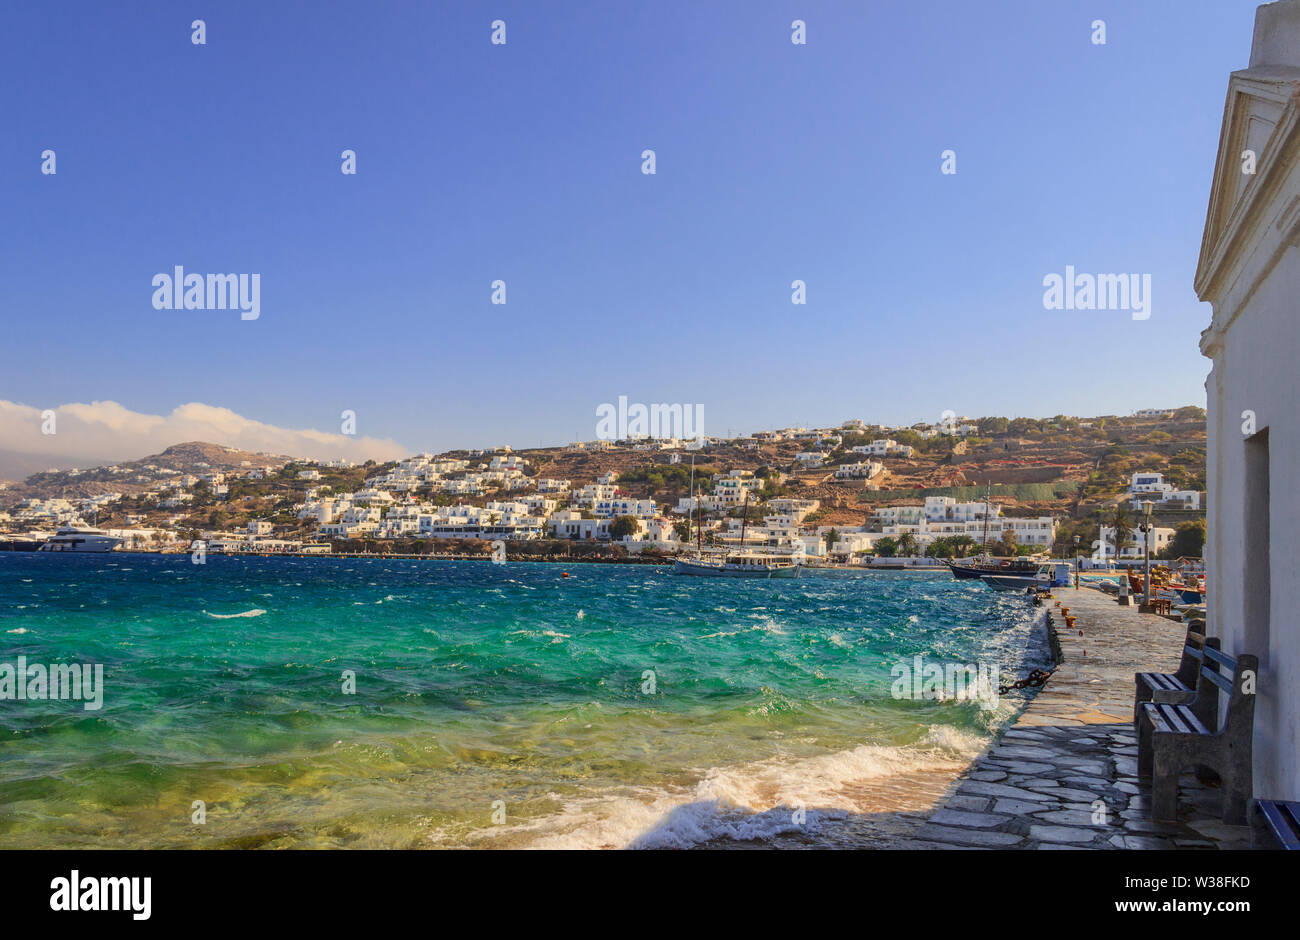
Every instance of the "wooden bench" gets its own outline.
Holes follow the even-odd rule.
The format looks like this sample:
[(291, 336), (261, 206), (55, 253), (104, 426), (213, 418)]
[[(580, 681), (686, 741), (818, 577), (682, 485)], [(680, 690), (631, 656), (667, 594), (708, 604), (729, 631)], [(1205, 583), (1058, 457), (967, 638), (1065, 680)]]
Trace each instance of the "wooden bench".
[[(1217, 773), (1222, 782), (1224, 823), (1246, 825), (1246, 809), (1252, 795), (1252, 761), (1253, 717), (1258, 669), (1258, 657), (1245, 653), (1234, 659), (1207, 643), (1203, 648), (1205, 659), (1201, 667), (1195, 699), (1189, 704), (1152, 702), (1142, 705), (1142, 732), (1139, 736), (1139, 777), (1152, 780), (1152, 815), (1157, 821), (1176, 822), (1178, 778), (1183, 770), (1190, 767), (1207, 767)], [(1228, 696), (1227, 712), (1221, 728), (1216, 732), (1205, 718), (1216, 713), (1220, 694)]]
[[(1136, 689), (1133, 716), (1134, 730), (1141, 735), (1141, 705), (1154, 700), (1173, 703), (1187, 703), (1194, 699), (1199, 670), (1204, 660), (1203, 648), (1206, 643), (1205, 622), (1201, 620), (1190, 620), (1188, 624), (1187, 634), (1179, 668), (1175, 673), (1144, 672), (1135, 674)], [(1217, 646), (1218, 638), (1212, 638), (1211, 643)], [(1157, 699), (1156, 693), (1162, 693)]]
[(1300, 803), (1295, 802), (1268, 800), (1258, 800), (1255, 807), (1263, 816), (1279, 846), (1285, 850), (1300, 850)]

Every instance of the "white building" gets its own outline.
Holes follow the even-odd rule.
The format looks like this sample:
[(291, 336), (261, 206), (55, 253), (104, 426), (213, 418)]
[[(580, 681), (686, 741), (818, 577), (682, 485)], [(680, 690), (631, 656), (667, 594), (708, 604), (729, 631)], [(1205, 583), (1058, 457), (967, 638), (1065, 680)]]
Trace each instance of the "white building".
[(548, 526), (553, 537), (563, 539), (589, 540), (610, 539), (609, 529), (612, 519), (583, 519), (580, 513), (569, 510), (564, 510), (554, 514), (548, 522)]
[[(1199, 349), (1214, 363), (1206, 382), (1208, 406), (1207, 611), (1209, 633), (1221, 638), (1224, 653), (1258, 655), (1260, 664), (1254, 718), (1254, 796), (1300, 800), (1300, 633), (1294, 621), (1300, 606), (1300, 582), (1294, 571), (1300, 552), (1300, 490), (1295, 483), (1300, 460), (1300, 428), (1297, 424), (1297, 359), (1300, 355), (1300, 133), (1300, 0), (1284, 0), (1258, 7), (1249, 67), (1231, 75), (1195, 284), (1198, 296), (1213, 306), (1212, 322), (1202, 335)], [(1255, 153), (1255, 174), (1242, 173), (1244, 150)]]
[[(930, 521), (922, 515), (911, 522), (895, 522), (884, 525), (880, 534), (896, 538), (908, 533), (915, 538), (921, 553), (936, 538), (952, 538), (964, 536), (982, 544), (985, 538), (985, 524), (983, 520), (969, 521)], [(998, 541), (1008, 529), (1013, 533), (1017, 544), (1048, 550), (1055, 541), (1057, 523), (1053, 517), (1001, 517), (988, 521), (987, 538), (990, 544)]]
[(883, 464), (876, 461), (865, 461), (842, 465), (834, 471), (834, 478), (838, 480), (867, 480), (879, 475), (884, 469)]
[(600, 501), (612, 500), (617, 495), (617, 488), (611, 484), (585, 484), (581, 489), (573, 491), (570, 498), (570, 504), (575, 507), (590, 508)]
[(796, 523), (800, 522), (807, 516), (817, 511), (820, 507), (820, 501), (815, 499), (799, 499), (783, 497), (779, 497), (771, 500), (767, 503), (768, 507), (776, 513), (791, 516)]
[(852, 447), (852, 453), (874, 456), (892, 456), (907, 457), (912, 455), (914, 449), (909, 445), (902, 445), (892, 439), (876, 439), (869, 444)]
[(1133, 509), (1140, 509), (1142, 501), (1152, 501), (1158, 504), (1160, 508), (1174, 508), (1196, 510), (1200, 510), (1200, 492), (1193, 490), (1176, 490), (1171, 484), (1165, 483), (1163, 474), (1151, 471), (1140, 471), (1132, 475), (1129, 491), (1131, 498), (1130, 503)]
[(899, 524), (916, 524), (922, 520), (934, 523), (945, 522), (956, 522), (961, 523), (978, 522), (982, 525), (986, 512), (989, 518), (990, 537), (1000, 521), (1002, 506), (981, 501), (958, 502), (952, 497), (931, 496), (925, 498), (924, 505), (910, 505), (883, 507), (873, 510), (872, 517), (884, 525)]
[(641, 500), (622, 497), (616, 497), (597, 501), (592, 510), (599, 518), (612, 518), (625, 515), (645, 519), (653, 518), (657, 513), (654, 501), (646, 498)]
[[(1151, 532), (1143, 534), (1134, 524), (1129, 533), (1129, 540), (1118, 556), (1120, 560), (1140, 560), (1146, 557), (1146, 540), (1149, 535), (1150, 555), (1153, 560), (1158, 558), (1160, 554), (1168, 545), (1175, 535), (1175, 529), (1162, 527), (1153, 527)], [(1101, 526), (1100, 537), (1107, 559), (1115, 559), (1115, 531), (1113, 527)]]

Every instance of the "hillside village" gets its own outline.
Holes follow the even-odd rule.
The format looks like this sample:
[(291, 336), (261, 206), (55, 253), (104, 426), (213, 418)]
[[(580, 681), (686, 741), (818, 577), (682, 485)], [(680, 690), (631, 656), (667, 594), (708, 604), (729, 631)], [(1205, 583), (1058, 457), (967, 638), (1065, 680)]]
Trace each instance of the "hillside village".
[(1198, 555), (1204, 531), (1205, 438), (1203, 409), (1188, 407), (1091, 418), (958, 418), (900, 427), (849, 420), (834, 428), (786, 428), (726, 439), (589, 441), (556, 448), (469, 450), (422, 454), (386, 464), (306, 461), (200, 443), (181, 444), (142, 460), (85, 470), (46, 471), (19, 483), (0, 483), (0, 531), (10, 536), (47, 532), (66, 524), (92, 525), (124, 539), (124, 549), (183, 550), (199, 540), (212, 552), (302, 553), (365, 552), (486, 554), (499, 539), (512, 557), (587, 554), (655, 559), (695, 545), (726, 546), (744, 544), (838, 560), (896, 556), (961, 556), (978, 552), (986, 541), (998, 554), (1070, 553), (1078, 543), (1088, 555), (1098, 542), (1120, 545), (1120, 558), (1140, 557), (1141, 546), (1134, 537), (1144, 499), (1155, 503), (1153, 543), (1158, 552)]

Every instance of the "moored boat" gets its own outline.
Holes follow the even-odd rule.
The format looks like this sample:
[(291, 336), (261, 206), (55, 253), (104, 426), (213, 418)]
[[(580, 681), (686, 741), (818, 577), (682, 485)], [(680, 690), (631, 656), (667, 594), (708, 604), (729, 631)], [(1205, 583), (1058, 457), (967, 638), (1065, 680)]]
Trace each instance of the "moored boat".
[(1018, 559), (1000, 562), (972, 562), (964, 564), (948, 560), (947, 565), (949, 569), (957, 579), (977, 579), (987, 575), (1032, 575), (1038, 571), (1040, 565), (1036, 562)]
[(791, 578), (799, 576), (799, 567), (790, 558), (752, 553), (720, 554), (715, 560), (700, 554), (691, 559), (677, 559), (674, 563), (673, 573), (697, 576), (744, 578)]
[(1044, 588), (1066, 586), (1070, 583), (1070, 568), (1068, 564), (1060, 563), (1049, 563), (1039, 567), (1034, 575), (1007, 575), (985, 574), (980, 579), (996, 591), (1024, 591), (1030, 588)]
[[(798, 577), (800, 567), (799, 560), (792, 556), (744, 551), (748, 496), (747, 492), (742, 508), (741, 540), (739, 550), (710, 555), (704, 552), (702, 542), (697, 542), (697, 548), (693, 559), (675, 559), (673, 571), (677, 574), (712, 577), (750, 578), (791, 578)], [(694, 499), (694, 471), (692, 462), (692, 494)], [(697, 532), (702, 533), (702, 527), (697, 520)]]
[(95, 529), (67, 526), (59, 529), (54, 536), (49, 539), (36, 550), (40, 552), (67, 552), (102, 553), (114, 551), (124, 540)]

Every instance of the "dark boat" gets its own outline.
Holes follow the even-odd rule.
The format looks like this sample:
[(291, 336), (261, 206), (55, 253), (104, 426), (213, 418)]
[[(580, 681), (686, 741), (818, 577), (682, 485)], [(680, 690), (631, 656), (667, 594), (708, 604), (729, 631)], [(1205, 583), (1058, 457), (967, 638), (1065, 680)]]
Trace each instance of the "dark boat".
[[(946, 562), (956, 579), (979, 579), (989, 575), (1006, 576), (1033, 576), (1039, 571), (1040, 563), (1022, 559), (1012, 559), (999, 562), (989, 561), (981, 562), (975, 561), (965, 564), (961, 564), (951, 561)], [(988, 553), (989, 537), (989, 519), (991, 508), (990, 500), (991, 486), (986, 486), (984, 521), (983, 552)]]
[(959, 564), (951, 561), (947, 563), (954, 576), (958, 579), (978, 579), (988, 575), (1033, 575), (1039, 570), (1039, 563), (1030, 561), (1018, 559), (999, 563), (981, 563)]

